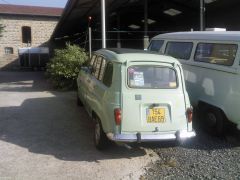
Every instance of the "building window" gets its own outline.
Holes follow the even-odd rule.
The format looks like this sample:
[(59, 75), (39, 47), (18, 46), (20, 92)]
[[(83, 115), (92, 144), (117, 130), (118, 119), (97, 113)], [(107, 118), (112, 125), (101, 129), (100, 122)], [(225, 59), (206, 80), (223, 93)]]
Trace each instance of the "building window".
[(13, 54), (13, 48), (11, 47), (5, 47), (5, 54)]
[(22, 43), (31, 43), (32, 38), (31, 35), (31, 27), (27, 26), (23, 26), (22, 29)]

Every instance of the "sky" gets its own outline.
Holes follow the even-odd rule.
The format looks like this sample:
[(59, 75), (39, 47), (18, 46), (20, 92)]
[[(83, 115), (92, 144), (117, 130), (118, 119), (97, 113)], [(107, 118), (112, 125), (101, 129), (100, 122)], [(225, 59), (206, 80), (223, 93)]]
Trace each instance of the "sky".
[(53, 7), (58, 7), (62, 8), (66, 6), (65, 5), (67, 1), (68, 0), (0, 0), (0, 4), (4, 4), (23, 5), (38, 6)]

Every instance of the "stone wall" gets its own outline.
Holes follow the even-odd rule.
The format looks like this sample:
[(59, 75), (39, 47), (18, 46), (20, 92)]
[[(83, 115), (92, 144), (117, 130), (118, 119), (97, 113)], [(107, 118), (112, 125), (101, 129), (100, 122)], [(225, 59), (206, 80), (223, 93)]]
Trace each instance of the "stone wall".
[[(31, 27), (31, 32), (32, 40), (31, 47), (47, 46), (47, 43), (52, 34), (59, 19), (60, 18), (52, 17), (23, 16), (19, 15), (17, 16), (15, 15), (0, 15), (0, 24), (3, 24), (5, 27), (3, 32), (2, 33), (2, 37), (0, 37), (0, 68), (5, 67), (3, 66), (10, 67), (9, 65), (13, 64), (15, 67), (18, 63), (18, 48), (26, 47), (30, 45), (24, 43), (22, 43), (22, 28), (23, 26), (27, 26)], [(5, 54), (5, 47), (12, 47), (13, 49), (13, 54)]]

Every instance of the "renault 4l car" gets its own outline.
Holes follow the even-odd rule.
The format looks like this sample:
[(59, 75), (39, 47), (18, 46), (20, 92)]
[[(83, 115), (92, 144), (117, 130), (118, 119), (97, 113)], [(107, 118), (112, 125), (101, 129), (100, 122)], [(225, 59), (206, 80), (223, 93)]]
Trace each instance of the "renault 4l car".
[(77, 80), (78, 88), (78, 104), (84, 106), (91, 117), (94, 121), (95, 132), (94, 139), (95, 144), (98, 149), (103, 149), (109, 144), (109, 140), (117, 142), (141, 142), (150, 141), (179, 140), (194, 137), (195, 133), (192, 127), (192, 109), (189, 100), (188, 94), (186, 90), (181, 64), (174, 58), (167, 56), (139, 50), (127, 49), (102, 49), (95, 52), (92, 56), (87, 67), (82, 67)]

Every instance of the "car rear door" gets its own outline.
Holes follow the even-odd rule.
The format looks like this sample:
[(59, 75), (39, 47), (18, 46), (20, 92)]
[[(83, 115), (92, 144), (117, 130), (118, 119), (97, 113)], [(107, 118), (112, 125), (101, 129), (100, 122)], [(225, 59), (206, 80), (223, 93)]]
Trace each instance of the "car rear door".
[(92, 74), (91, 76), (91, 71), (90, 69), (92, 68), (97, 57), (95, 54), (91, 57), (89, 64), (89, 66), (87, 67), (82, 67), (78, 75), (77, 81), (78, 89), (78, 94), (80, 98), (83, 103), (84, 104), (86, 105), (87, 96), (88, 92), (88, 85), (90, 81)]
[(183, 88), (181, 72), (178, 66), (174, 67), (172, 64), (166, 63), (157, 63), (141, 62), (142, 63), (133, 62), (122, 68), (123, 77), (122, 88), (123, 86), (122, 99), (122, 118), (121, 131), (126, 133), (129, 132), (159, 132), (176, 131), (187, 126), (185, 113), (186, 111), (186, 107)]

